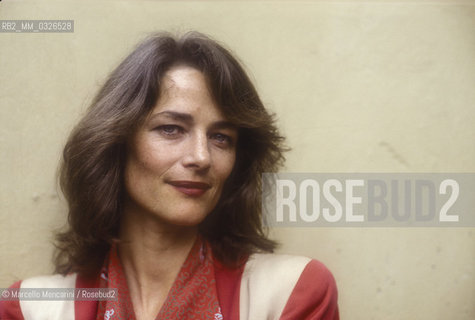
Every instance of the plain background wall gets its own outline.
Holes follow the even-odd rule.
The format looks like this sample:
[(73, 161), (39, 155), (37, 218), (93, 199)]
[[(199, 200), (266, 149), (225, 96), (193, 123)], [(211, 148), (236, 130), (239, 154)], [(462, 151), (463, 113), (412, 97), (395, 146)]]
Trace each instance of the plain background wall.
[[(291, 148), (285, 172), (475, 172), (475, 7), (472, 2), (440, 1), (365, 2), (275, 1), (23, 1), (5, 0), (0, 3), (0, 19), (75, 19), (75, 32), (67, 34), (0, 34), (0, 287), (6, 287), (16, 280), (51, 272), (52, 231), (65, 224), (65, 205), (57, 190), (55, 176), (61, 150), (68, 134), (107, 75), (137, 42), (153, 31), (164, 30), (178, 32), (196, 29), (224, 42), (242, 60), (268, 107), (277, 113), (280, 126)], [(273, 229), (271, 234), (283, 244), (279, 251), (310, 256), (323, 261), (334, 273), (339, 289), (339, 302), (342, 319), (475, 319), (475, 233), (473, 228), (392, 228), (380, 229), (328, 228)]]

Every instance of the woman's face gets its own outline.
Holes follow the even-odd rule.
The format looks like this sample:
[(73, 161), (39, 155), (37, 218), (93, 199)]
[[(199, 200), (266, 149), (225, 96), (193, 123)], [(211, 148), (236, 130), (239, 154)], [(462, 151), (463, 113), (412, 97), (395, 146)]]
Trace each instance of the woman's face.
[(135, 134), (129, 144), (125, 173), (125, 185), (128, 196), (126, 209), (152, 215), (163, 222), (176, 225), (191, 226), (199, 224), (218, 202), (225, 182), (234, 167), (236, 155), (237, 130), (227, 121), (214, 101), (207, 87), (204, 75), (200, 71), (188, 66), (174, 66), (163, 77), (160, 97), (152, 112)]

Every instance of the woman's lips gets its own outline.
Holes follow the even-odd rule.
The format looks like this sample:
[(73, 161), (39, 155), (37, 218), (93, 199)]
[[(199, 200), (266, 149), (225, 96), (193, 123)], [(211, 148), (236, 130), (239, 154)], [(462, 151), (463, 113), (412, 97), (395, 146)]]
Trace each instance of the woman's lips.
[(210, 187), (211, 189), (211, 185), (207, 183), (195, 181), (169, 181), (171, 182), (167, 182), (174, 187), (177, 190), (188, 196), (193, 196), (197, 197), (203, 195)]

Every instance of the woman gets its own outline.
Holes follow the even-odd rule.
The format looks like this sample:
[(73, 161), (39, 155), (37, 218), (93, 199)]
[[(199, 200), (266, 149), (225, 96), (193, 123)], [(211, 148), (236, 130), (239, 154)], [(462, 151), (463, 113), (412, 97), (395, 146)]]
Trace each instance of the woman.
[(118, 301), (16, 301), (4, 303), (0, 310), (3, 319), (338, 319), (335, 282), (330, 272), (318, 261), (307, 258), (268, 254), (275, 248), (275, 243), (267, 238), (261, 223), (261, 172), (276, 171), (283, 162), (283, 141), (251, 82), (235, 58), (224, 48), (204, 35), (194, 32), (177, 39), (168, 34), (157, 34), (146, 39), (114, 70), (94, 100), (88, 112), (72, 133), (64, 150), (60, 181), (69, 206), (69, 229), (57, 237), (56, 275), (29, 279), (13, 284), (14, 288), (74, 287), (79, 288), (119, 288)]

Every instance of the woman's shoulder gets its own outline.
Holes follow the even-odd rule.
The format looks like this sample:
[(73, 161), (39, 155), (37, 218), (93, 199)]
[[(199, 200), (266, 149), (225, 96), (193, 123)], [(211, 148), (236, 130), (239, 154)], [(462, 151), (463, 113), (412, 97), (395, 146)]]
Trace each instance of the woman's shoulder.
[(56, 274), (50, 275), (44, 275), (27, 278), (23, 280), (18, 281), (13, 285), (19, 285), (20, 288), (73, 288), (76, 286), (77, 274), (72, 272), (71, 274), (65, 275)]
[(253, 254), (249, 259), (244, 268), (241, 281), (240, 304), (241, 313), (248, 313), (252, 319), (265, 318), (271, 313), (271, 318), (288, 319), (338, 319), (337, 296), (337, 290), (335, 280), (332, 274), (324, 264), (317, 260), (306, 257), (300, 256), (273, 254)]
[(287, 284), (295, 282), (303, 277), (307, 278), (309, 277), (313, 280), (318, 281), (321, 285), (325, 284), (330, 286), (334, 282), (334, 278), (330, 270), (321, 262), (315, 259), (303, 256), (263, 253), (258, 253), (250, 256), (246, 263), (242, 277), (250, 281), (261, 282), (268, 279), (277, 277)]
[[(41, 295), (44, 293), (47, 288), (76, 288), (77, 275), (75, 273), (64, 276), (56, 274), (52, 275), (38, 276), (25, 279), (16, 282), (8, 288), (7, 293), (2, 294), (3, 299), (0, 302), (0, 319), (9, 319), (13, 320), (28, 319), (61, 319), (67, 315), (74, 314), (74, 301), (62, 300), (41, 300)], [(32, 292), (31, 296), (39, 294), (40, 298), (35, 300), (22, 298), (19, 294), (21, 289), (39, 289), (38, 291)]]

